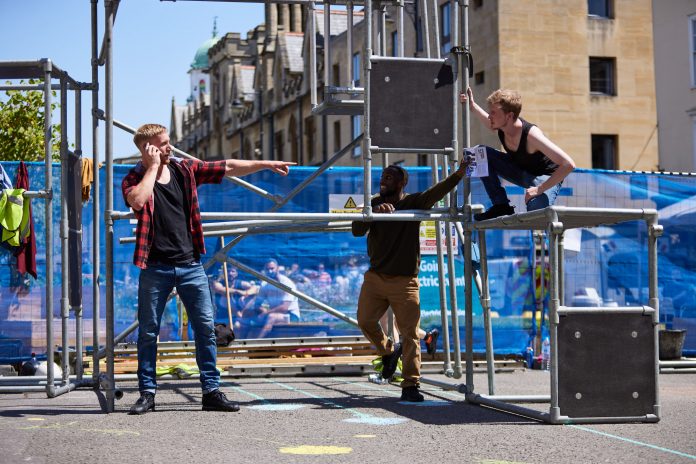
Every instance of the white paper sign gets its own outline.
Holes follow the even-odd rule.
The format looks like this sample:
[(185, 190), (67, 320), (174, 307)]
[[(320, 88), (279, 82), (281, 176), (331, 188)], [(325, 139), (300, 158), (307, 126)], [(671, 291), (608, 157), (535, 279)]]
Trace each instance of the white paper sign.
[(563, 245), (565, 250), (568, 251), (580, 252), (582, 247), (582, 242), (581, 237), (582, 233), (582, 229), (575, 229), (569, 229), (565, 231)]
[(478, 146), (465, 149), (465, 156), (473, 158), (466, 171), (468, 177), (486, 177), (489, 175), (486, 148), (483, 146)]

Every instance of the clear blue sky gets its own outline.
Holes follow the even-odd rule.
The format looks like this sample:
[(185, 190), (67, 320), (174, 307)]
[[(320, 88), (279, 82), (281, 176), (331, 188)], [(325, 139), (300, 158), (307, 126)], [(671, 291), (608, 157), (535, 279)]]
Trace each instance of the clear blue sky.
[[(246, 32), (263, 22), (263, 4), (258, 4), (197, 1), (122, 0), (118, 10), (114, 32), (114, 118), (134, 127), (146, 122), (157, 122), (170, 126), (171, 98), (175, 97), (178, 104), (184, 104), (190, 92), (188, 69), (199, 46), (211, 37), (214, 19), (217, 15), (218, 37), (228, 32), (240, 32), (245, 39)], [(87, 82), (91, 79), (91, 51), (90, 18), (91, 4), (89, 0), (0, 0), (0, 61), (29, 60), (49, 58), (78, 81)], [(114, 157), (121, 157), (135, 153), (131, 135), (114, 128)], [(91, 157), (90, 94), (83, 94), (83, 153)], [(98, 5), (99, 17), (99, 44), (103, 35), (104, 1), (100, 0)], [(74, 118), (71, 111), (69, 135), (72, 139)], [(100, 155), (103, 160), (104, 155), (102, 123)], [(70, 91), (70, 107), (74, 106), (74, 97)], [(100, 73), (100, 85), (104, 84), (102, 66)], [(104, 106), (101, 92), (100, 108)]]

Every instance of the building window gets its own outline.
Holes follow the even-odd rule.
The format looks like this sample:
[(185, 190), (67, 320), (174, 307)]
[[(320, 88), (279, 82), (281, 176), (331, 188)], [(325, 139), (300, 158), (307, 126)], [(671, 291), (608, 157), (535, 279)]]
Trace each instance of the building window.
[(392, 54), (394, 57), (398, 56), (398, 36), (397, 31), (393, 31), (391, 34), (391, 38)]
[(592, 169), (601, 169), (614, 170), (618, 168), (617, 135), (604, 135), (592, 134)]
[(696, 15), (689, 16), (689, 38), (691, 67), (691, 84), (693, 88), (696, 88)]
[(333, 86), (337, 87), (340, 86), (340, 64), (337, 63), (332, 66), (332, 82)]
[(314, 116), (307, 116), (304, 121), (304, 129), (306, 140), (306, 149), (307, 155), (306, 160), (312, 160), (314, 156), (315, 144), (315, 132), (316, 132)]
[(450, 3), (446, 3), (440, 6), (440, 17), (441, 23), (440, 27), (441, 33), (441, 50), (443, 55), (449, 52), (451, 45), (451, 33), (450, 10)]
[(252, 157), (252, 153), (251, 142), (247, 139), (245, 139), (243, 144), (242, 153), (242, 159), (249, 160), (253, 159)]
[(484, 71), (481, 71), (474, 74), (474, 82), (477, 86), (478, 85), (484, 84), (485, 80), (485, 76)]
[(360, 53), (358, 52), (353, 54), (353, 74), (352, 78), (354, 82), (355, 87), (359, 87), (361, 78), (361, 60)]
[(616, 95), (616, 88), (615, 84), (616, 80), (615, 74), (616, 64), (616, 60), (613, 58), (603, 58), (591, 57), (589, 62), (590, 82), (590, 92), (593, 93), (608, 95)]
[[(362, 117), (359, 115), (353, 115), (351, 119), (351, 129), (352, 139), (357, 138), (362, 132)], [(361, 148), (362, 148), (360, 143), (353, 148), (352, 153), (352, 157), (359, 157), (362, 153)]]
[(275, 155), (274, 160), (284, 160), (284, 141), (283, 132), (282, 130), (275, 133), (274, 147)]
[(588, 0), (588, 15), (597, 17), (606, 18), (613, 18), (613, 0)]
[(335, 121), (333, 125), (334, 147), (334, 152), (338, 152), (342, 147), (341, 140), (341, 126), (340, 121)]
[(288, 141), (290, 145), (290, 161), (296, 163), (301, 164), (300, 160), (299, 145), (299, 137), (297, 125), (297, 121), (294, 115), (292, 115), (289, 122), (287, 132), (288, 130)]
[[(416, 51), (421, 53), (424, 49), (423, 42), (423, 40), (422, 21), (420, 17), (419, 16), (416, 20)], [(417, 9), (418, 2), (415, 3)]]

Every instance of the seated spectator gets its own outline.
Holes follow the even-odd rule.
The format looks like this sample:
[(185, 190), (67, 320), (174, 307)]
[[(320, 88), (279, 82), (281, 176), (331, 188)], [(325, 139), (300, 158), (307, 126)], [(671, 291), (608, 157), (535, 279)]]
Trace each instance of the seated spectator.
[(314, 280), (316, 284), (324, 286), (330, 286), (332, 282), (332, 278), (330, 274), (326, 271), (323, 263), (318, 263), (316, 277)]
[(228, 265), (228, 278), (226, 284), (223, 272), (211, 285), (215, 300), (217, 310), (215, 321), (228, 320), (228, 294), (232, 313), (234, 326), (238, 327), (239, 322), (245, 309), (252, 306), (256, 295), (260, 289), (254, 283), (240, 279), (238, 271), (235, 267)]
[(309, 279), (303, 274), (298, 263), (293, 263), (290, 267), (286, 272), (286, 276), (294, 282), (299, 284), (303, 284), (308, 283)]
[[(300, 311), (297, 297), (271, 284), (263, 283), (256, 298), (254, 309), (244, 311), (242, 338), (249, 338), (252, 327), (261, 327), (259, 332), (254, 338), (263, 338), (267, 336), (276, 324), (300, 321)], [(277, 281), (281, 284), (295, 290), (296, 286), (288, 277), (278, 272), (278, 262), (274, 259), (269, 259), (265, 266), (265, 273), (268, 277)]]
[(364, 271), (360, 269), (357, 264), (357, 258), (351, 256), (346, 264), (341, 267), (341, 275), (337, 276), (336, 279), (337, 283), (347, 286), (359, 288), (362, 284)]

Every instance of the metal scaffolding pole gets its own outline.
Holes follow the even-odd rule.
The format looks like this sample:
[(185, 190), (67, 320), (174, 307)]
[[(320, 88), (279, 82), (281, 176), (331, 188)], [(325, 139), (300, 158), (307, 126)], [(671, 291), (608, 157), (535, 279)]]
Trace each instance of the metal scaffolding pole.
[(106, 182), (104, 212), (105, 228), (105, 241), (107, 257), (106, 276), (106, 366), (106, 376), (99, 376), (99, 381), (106, 394), (106, 413), (114, 412), (115, 393), (114, 376), (114, 313), (113, 260), (114, 238), (114, 225), (111, 216), (113, 209), (113, 75), (113, 27), (118, 0), (105, 0), (105, 27), (104, 38), (105, 62), (105, 144)]
[(48, 361), (47, 366), (47, 395), (51, 396), (51, 388), (54, 382), (53, 353), (53, 239), (53, 200), (52, 151), (52, 96), (51, 92), (52, 64), (50, 60), (45, 60), (43, 64), (44, 68), (44, 113), (45, 117), (44, 122), (45, 178), (46, 189), (52, 194), (45, 200), (45, 219), (46, 229), (45, 233), (46, 241), (46, 328)]
[(488, 390), (490, 396), (495, 394), (494, 352), (491, 319), (491, 303), (488, 276), (488, 266), (487, 259), (483, 259), (487, 252), (485, 231), (478, 231), (479, 247), (481, 258), (481, 298), (484, 320), (484, 325), (486, 344), (486, 353), (488, 384)]
[(372, 165), (371, 136), (369, 124), (370, 122), (370, 87), (371, 77), (370, 73), (373, 53), (372, 46), (373, 23), (372, 10), (373, 6), (372, 2), (368, 2), (364, 10), (366, 36), (363, 54), (363, 68), (364, 106), (363, 129), (364, 138), (362, 144), (363, 166), (364, 170), (363, 177), (363, 188), (364, 192), (363, 201), (363, 213), (367, 219), (372, 218), (371, 195), (371, 189), (372, 179), (371, 175)]
[[(445, 282), (444, 267), (444, 258), (442, 246), (442, 238), (443, 236), (440, 222), (436, 222), (436, 242), (437, 264), (439, 288), (439, 300), (441, 316), (442, 337), (443, 345), (443, 372), (450, 378), (453, 374), (453, 370), (451, 361), (450, 342), (447, 315), (447, 300), (446, 287), (441, 283)], [(438, 155), (431, 157), (432, 177), (432, 181), (433, 185), (439, 182), (439, 170)], [(450, 223), (445, 223), (445, 227), (450, 227)]]
[(99, 371), (99, 360), (98, 356), (99, 346), (101, 304), (100, 281), (100, 229), (97, 225), (101, 211), (100, 204), (99, 145), (99, 119), (96, 113), (99, 103), (99, 90), (98, 81), (99, 77), (98, 46), (98, 0), (91, 0), (91, 54), (92, 88), (91, 92), (92, 102), (92, 157), (94, 173), (92, 202), (93, 200), (93, 216), (92, 239), (93, 243), (92, 256), (93, 260), (92, 271), (92, 297), (93, 301), (92, 310), (93, 351), (92, 366), (92, 382), (96, 385), (98, 381)]
[[(68, 144), (67, 129), (68, 125), (67, 118), (67, 89), (65, 77), (61, 76), (60, 107), (61, 135), (60, 151), (61, 167), (61, 206), (60, 229), (61, 257), (61, 303), (60, 307), (62, 336), (62, 346), (64, 350), (68, 347), (68, 331), (69, 313), (70, 309), (68, 299), (70, 275), (69, 275), (68, 214)], [(69, 374), (68, 354), (63, 350), (62, 355), (61, 368), (63, 372), (63, 384), (67, 383), (67, 377)]]
[[(76, 340), (75, 350), (76, 354), (75, 365), (75, 373), (79, 381), (82, 381), (83, 375), (83, 360), (82, 356), (83, 350), (83, 303), (82, 292), (80, 292), (80, 304), (71, 308), (75, 314)], [(81, 90), (75, 90), (75, 155), (81, 162), (82, 158), (82, 114), (81, 110), (82, 100)], [(79, 230), (74, 232), (79, 234), (80, 240), (82, 243), (82, 224), (79, 224)], [(69, 357), (65, 352), (64, 357)]]

